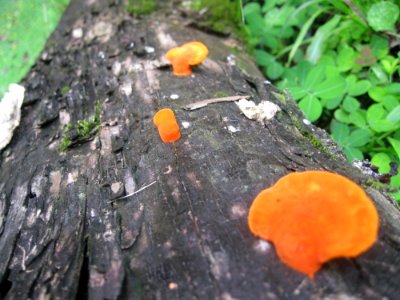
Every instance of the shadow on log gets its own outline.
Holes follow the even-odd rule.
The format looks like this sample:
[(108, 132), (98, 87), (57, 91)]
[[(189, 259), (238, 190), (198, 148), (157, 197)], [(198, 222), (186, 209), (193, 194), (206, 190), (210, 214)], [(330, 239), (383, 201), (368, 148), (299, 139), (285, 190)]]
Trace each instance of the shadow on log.
[[(119, 1), (75, 1), (71, 4), (41, 57), (22, 83), (27, 88), (21, 123), (10, 144), (2, 153), (0, 175), (0, 298), (11, 299), (339, 299), (396, 299), (400, 293), (400, 232), (399, 207), (385, 193), (375, 188), (379, 184), (371, 177), (347, 163), (342, 153), (324, 132), (303, 122), (303, 116), (287, 95), (267, 83), (244, 53), (233, 55), (229, 39), (209, 35), (182, 25), (186, 22), (168, 4), (150, 17), (135, 19), (127, 15), (124, 4)], [(326, 263), (313, 281), (285, 266), (277, 257), (273, 246), (252, 236), (247, 227), (247, 212), (252, 201), (259, 192), (287, 173), (309, 169), (328, 170), (342, 174), (361, 184), (375, 202), (380, 214), (381, 223), (378, 242), (368, 251), (356, 259), (339, 259)], [(210, 49), (209, 58), (188, 77), (176, 77), (161, 59), (167, 49), (191, 40), (203, 41)], [(185, 105), (221, 95), (249, 95), (257, 103), (265, 99), (279, 106), (282, 110), (264, 124), (247, 119), (233, 102), (215, 103), (193, 111), (184, 110)], [(65, 126), (94, 115), (97, 100), (101, 109), (99, 131), (92, 138), (80, 139), (64, 152), (59, 151)], [(182, 127), (182, 139), (172, 145), (162, 143), (152, 122), (153, 113), (164, 107), (173, 108)], [(121, 199), (116, 199), (142, 189), (135, 195)]]

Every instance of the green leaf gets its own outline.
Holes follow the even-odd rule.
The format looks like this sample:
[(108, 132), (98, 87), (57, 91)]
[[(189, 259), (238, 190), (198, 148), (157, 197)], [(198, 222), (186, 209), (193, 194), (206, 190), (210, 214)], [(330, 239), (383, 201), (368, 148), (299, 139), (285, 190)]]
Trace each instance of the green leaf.
[(367, 124), (366, 120), (365, 113), (363, 114), (364, 111), (362, 110), (358, 110), (350, 115), (349, 117), (350, 119), (350, 123), (354, 124), (356, 127), (360, 128), (364, 128), (364, 129), (368, 127)]
[(347, 158), (350, 162), (354, 160), (363, 160), (364, 158), (363, 154), (362, 153), (359, 149), (355, 148), (354, 148), (349, 147), (344, 149), (344, 153), (345, 153)]
[(382, 104), (373, 104), (368, 108), (367, 113), (367, 119), (368, 123), (373, 130), (377, 132), (384, 132), (389, 131), (394, 129), (394, 123), (390, 121), (385, 119), (387, 114), (387, 113)]
[(385, 83), (389, 82), (389, 79), (386, 73), (383, 69), (379, 64), (375, 64), (371, 66), (371, 69), (373, 73), (376, 77), (381, 83)]
[(307, 33), (315, 19), (326, 9), (321, 9), (317, 11), (304, 23), (292, 47), (288, 57), (288, 62), (286, 63), (290, 64), (296, 52), (302, 43)]
[(248, 25), (247, 27), (250, 31), (250, 33), (256, 37), (261, 36), (265, 33), (266, 29), (266, 26), (265, 21), (261, 15), (260, 5), (257, 3), (248, 3), (243, 9), (243, 14)]
[(337, 109), (334, 113), (334, 115), (335, 119), (339, 121), (347, 124), (351, 123), (351, 119), (348, 113), (341, 109)]
[(399, 98), (392, 95), (385, 95), (381, 100), (381, 102), (387, 111), (391, 111), (400, 104), (398, 99)]
[(298, 100), (306, 96), (307, 92), (303, 87), (295, 86), (288, 86), (287, 88), (290, 92), (291, 93), (294, 100)]
[(330, 110), (332, 110), (336, 108), (342, 103), (343, 98), (344, 97), (340, 96), (339, 97), (327, 100), (325, 103), (324, 107)]
[(350, 96), (359, 96), (365, 93), (370, 89), (371, 85), (371, 83), (367, 80), (361, 80), (349, 86), (348, 87), (348, 92)]
[(369, 130), (365, 129), (357, 129), (350, 133), (348, 146), (353, 147), (359, 147), (363, 146), (368, 143), (371, 137), (371, 133)]
[(312, 39), (311, 43), (307, 49), (306, 54), (308, 60), (312, 63), (316, 63), (319, 59), (323, 51), (325, 46), (325, 42), (331, 35), (331, 33), (337, 26), (342, 17), (338, 14), (337, 14), (318, 29), (316, 33)]
[(379, 173), (384, 174), (385, 174), (389, 173), (391, 168), (390, 166), (391, 160), (389, 156), (385, 153), (381, 152), (376, 154), (372, 157), (371, 162), (374, 166), (378, 167), (378, 169)]
[(360, 104), (358, 100), (357, 99), (353, 97), (347, 96), (343, 101), (343, 109), (348, 112), (351, 113), (352, 113), (359, 109), (360, 108)]
[(280, 62), (274, 61), (275, 62), (271, 62), (266, 68), (266, 74), (268, 78), (274, 80), (278, 78), (283, 74), (284, 70), (284, 68)]
[(346, 46), (339, 51), (337, 58), (337, 65), (339, 70), (343, 72), (343, 71), (347, 71), (351, 69), (352, 68), (354, 64), (356, 59), (356, 54), (352, 47)]
[(373, 35), (370, 42), (370, 46), (373, 53), (375, 57), (379, 58), (378, 59), (382, 58), (388, 54), (389, 52), (389, 40), (380, 36), (376, 35)]
[(307, 77), (309, 73), (314, 67), (311, 63), (305, 60), (302, 60), (298, 65), (291, 69), (294, 69), (298, 77), (300, 82), (304, 85), (305, 80)]
[(380, 102), (382, 99), (387, 93), (386, 89), (383, 88), (378, 86), (375, 86), (368, 90), (368, 93), (369, 97), (378, 102)]
[(265, 17), (266, 24), (270, 25), (271, 27), (273, 26), (277, 26), (281, 27), (286, 23), (288, 18), (290, 15), (295, 9), (295, 7), (289, 5), (285, 5), (279, 8), (277, 7), (270, 9), (266, 12)]
[(382, 1), (372, 5), (368, 11), (367, 15), (367, 19), (370, 26), (376, 31), (394, 31), (394, 25), (398, 19), (399, 13), (399, 7), (395, 4), (391, 2), (387, 1)]
[[(390, 185), (393, 187), (399, 188), (400, 186), (400, 173), (396, 175), (391, 177), (391, 180)], [(398, 202), (400, 199), (399, 197), (397, 200)]]
[(399, 59), (397, 59), (392, 56), (388, 55), (380, 61), (381, 65), (383, 69), (387, 74), (391, 76), (398, 68)]
[(244, 16), (248, 16), (254, 14), (261, 14), (261, 8), (259, 3), (248, 3), (250, 4), (246, 4), (243, 8), (243, 12)]
[(254, 50), (254, 54), (256, 59), (256, 63), (259, 65), (263, 66), (267, 66), (275, 61), (275, 57), (267, 52), (262, 50)]
[(306, 116), (309, 121), (313, 122), (317, 120), (320, 117), (322, 113), (322, 106), (320, 102), (317, 97), (310, 95), (308, 95), (299, 102), (299, 106), (300, 108)]
[(400, 93), (400, 83), (392, 83), (387, 86), (387, 90), (389, 93), (399, 95)]
[(267, 35), (263, 35), (260, 39), (261, 44), (273, 50), (275, 50), (280, 47), (280, 42), (278, 38), (273, 35), (269, 34)]
[(350, 130), (349, 126), (343, 123), (333, 120), (331, 124), (331, 127), (332, 137), (338, 144), (342, 146), (343, 145), (347, 142), (350, 132)]
[(399, 105), (394, 108), (394, 109), (390, 111), (386, 118), (388, 120), (394, 123), (400, 121), (400, 105)]
[(400, 141), (396, 139), (388, 137), (388, 139), (390, 143), (394, 149), (399, 159), (400, 159)]
[(324, 78), (325, 66), (318, 65), (318, 66), (313, 67), (308, 73), (304, 82), (304, 88), (308, 90), (313, 88), (317, 84), (321, 83), (322, 82)]
[(313, 90), (314, 90), (315, 96), (325, 99), (329, 100), (330, 99), (336, 98), (340, 96), (345, 94), (346, 90), (346, 82), (344, 78), (340, 76), (334, 76), (336, 77), (328, 78), (323, 82), (315, 86)]

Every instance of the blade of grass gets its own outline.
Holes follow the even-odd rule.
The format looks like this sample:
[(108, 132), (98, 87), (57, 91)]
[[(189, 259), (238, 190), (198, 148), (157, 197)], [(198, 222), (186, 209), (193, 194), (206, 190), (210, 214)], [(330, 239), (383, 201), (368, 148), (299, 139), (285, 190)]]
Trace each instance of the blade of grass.
[(325, 9), (320, 9), (313, 14), (303, 26), (293, 45), (288, 57), (288, 62), (287, 60), (286, 66), (289, 67), (294, 56), (299, 47), (302, 43), (308, 31), (315, 20), (319, 15), (325, 11), (327, 10)]

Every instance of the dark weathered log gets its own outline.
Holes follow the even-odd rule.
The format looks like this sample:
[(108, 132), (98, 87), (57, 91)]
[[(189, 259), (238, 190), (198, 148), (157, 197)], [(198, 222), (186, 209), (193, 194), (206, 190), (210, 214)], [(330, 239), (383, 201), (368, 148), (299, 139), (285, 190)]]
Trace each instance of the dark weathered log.
[[(39, 59), (23, 83), (27, 89), (22, 121), (10, 144), (2, 153), (0, 175), (0, 298), (19, 299), (250, 299), (396, 299), (400, 293), (400, 233), (399, 208), (384, 192), (377, 190), (372, 179), (347, 163), (341, 153), (324, 132), (304, 123), (302, 115), (286, 95), (265, 82), (251, 61), (241, 52), (233, 58), (229, 40), (205, 34), (182, 25), (185, 21), (171, 10), (138, 20), (127, 15), (124, 5), (117, 1), (76, 1), (72, 2), (58, 28), (47, 44), (45, 59)], [(307, 169), (325, 169), (343, 174), (361, 184), (375, 201), (381, 220), (379, 240), (369, 251), (355, 259), (340, 259), (327, 263), (313, 281), (281, 264), (272, 246), (252, 236), (247, 227), (247, 209), (259, 191), (269, 186), (284, 174)], [(209, 59), (196, 69), (193, 76), (176, 78), (160, 59), (168, 48), (190, 40), (201, 40), (210, 47)], [(186, 104), (223, 95), (250, 95), (254, 101), (269, 100), (278, 105), (282, 110), (264, 124), (247, 119), (233, 102), (217, 103), (192, 111), (182, 109)], [(101, 124), (98, 134), (88, 141), (78, 139), (73, 147), (64, 152), (58, 151), (64, 126), (89, 117), (95, 113), (96, 100), (101, 103)], [(153, 112), (163, 107), (173, 108), (182, 127), (182, 139), (173, 145), (161, 143), (152, 121)], [(135, 195), (122, 199), (117, 198), (137, 191), (142, 187), (146, 187)]]

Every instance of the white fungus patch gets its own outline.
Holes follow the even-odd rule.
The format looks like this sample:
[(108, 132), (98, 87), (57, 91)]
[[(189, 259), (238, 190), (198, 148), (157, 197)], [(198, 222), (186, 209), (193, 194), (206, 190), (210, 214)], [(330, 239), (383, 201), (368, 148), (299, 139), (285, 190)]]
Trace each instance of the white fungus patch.
[(120, 85), (120, 89), (121, 93), (127, 96), (130, 96), (132, 93), (132, 81), (130, 80), (126, 80), (128, 81), (123, 82), (121, 86)]
[(63, 109), (64, 110), (60, 110), (59, 115), (60, 125), (63, 127), (70, 123), (70, 115), (67, 111)]
[(184, 128), (186, 129), (190, 127), (190, 122), (186, 121), (182, 121), (181, 123)]
[(227, 59), (228, 65), (233, 66), (237, 65), (236, 64), (236, 56), (232, 54), (231, 54), (227, 56)]
[(19, 126), (21, 115), (21, 107), (23, 102), (25, 89), (23, 86), (16, 84), (10, 84), (8, 93), (7, 91), (4, 96), (0, 102), (0, 150), (4, 148), (11, 141), (15, 128)]
[(145, 46), (144, 49), (146, 53), (150, 54), (155, 52), (155, 48), (150, 46)]
[(268, 252), (271, 248), (271, 244), (268, 242), (263, 240), (259, 240), (253, 245), (253, 249), (258, 252), (260, 253), (264, 253)]
[(163, 174), (167, 175), (171, 173), (172, 172), (172, 168), (171, 165), (169, 165), (165, 168), (165, 172), (164, 170)]
[(75, 183), (77, 181), (78, 175), (79, 174), (78, 170), (75, 170), (70, 173), (68, 173), (67, 180), (67, 184)]
[(221, 300), (239, 300), (238, 298), (234, 298), (230, 293), (226, 292), (225, 292), (221, 294)]
[(246, 215), (247, 211), (243, 206), (239, 204), (236, 204), (231, 207), (231, 212), (234, 217), (244, 217)]
[(112, 66), (112, 71), (114, 75), (114, 76), (118, 76), (120, 74), (122, 67), (120, 62), (116, 61), (115, 61)]
[(170, 95), (170, 99), (174, 100), (179, 99), (179, 95), (175, 94), (171, 94), (173, 95)]
[(121, 189), (122, 185), (120, 182), (115, 182), (111, 184), (111, 189), (114, 194), (115, 194)]
[(235, 126), (229, 125), (227, 128), (230, 132), (235, 133), (239, 131), (240, 131), (240, 129), (233, 127)]
[(135, 192), (136, 188), (136, 184), (133, 177), (131, 173), (127, 168), (124, 175), (124, 181), (125, 189), (128, 194)]
[(303, 123), (306, 125), (311, 125), (311, 122), (309, 120), (305, 119), (303, 119)]
[(258, 121), (262, 124), (266, 121), (272, 119), (278, 111), (282, 111), (279, 106), (269, 101), (263, 101), (256, 105), (254, 101), (250, 101), (245, 99), (241, 99), (235, 103), (247, 118)]
[(174, 290), (178, 289), (178, 284), (174, 282), (170, 282), (168, 285), (168, 287), (170, 290)]
[(72, 36), (74, 39), (78, 39), (82, 38), (83, 34), (83, 32), (82, 28), (75, 28), (72, 32)]

